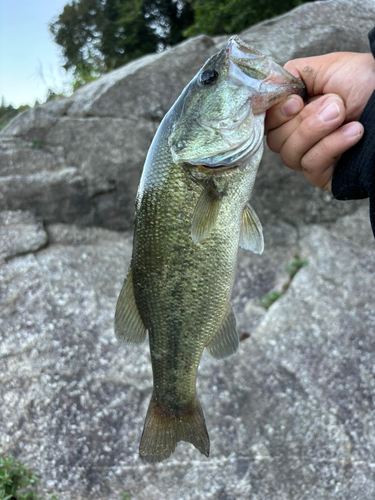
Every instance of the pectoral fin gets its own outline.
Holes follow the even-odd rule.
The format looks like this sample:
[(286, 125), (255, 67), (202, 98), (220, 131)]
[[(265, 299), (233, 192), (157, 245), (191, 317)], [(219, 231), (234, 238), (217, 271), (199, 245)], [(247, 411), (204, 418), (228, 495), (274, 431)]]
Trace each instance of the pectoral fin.
[(134, 296), (132, 272), (131, 265), (129, 269), (117, 302), (115, 316), (115, 332), (116, 336), (119, 340), (129, 344), (137, 345), (143, 343), (146, 337), (147, 330), (144, 326), (137, 307)]
[(205, 238), (212, 230), (216, 223), (223, 195), (217, 191), (212, 183), (208, 183), (204, 190), (201, 193), (194, 211), (192, 223), (191, 234), (192, 240), (196, 243)]
[(241, 229), (239, 246), (243, 248), (251, 251), (257, 254), (262, 254), (264, 247), (264, 243), (262, 227), (258, 217), (253, 209), (248, 202), (244, 209), (242, 219), (242, 225)]
[(231, 306), (229, 306), (228, 312), (223, 322), (221, 327), (210, 342), (206, 347), (210, 355), (216, 359), (220, 359), (228, 357), (232, 355), (237, 351), (239, 344), (239, 337), (236, 328), (236, 320)]

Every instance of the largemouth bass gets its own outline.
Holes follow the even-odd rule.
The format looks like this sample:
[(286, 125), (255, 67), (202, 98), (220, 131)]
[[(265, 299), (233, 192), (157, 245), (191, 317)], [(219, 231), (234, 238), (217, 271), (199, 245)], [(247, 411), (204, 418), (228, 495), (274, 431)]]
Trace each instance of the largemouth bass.
[(116, 308), (115, 329), (117, 338), (130, 344), (141, 344), (148, 331), (154, 384), (140, 445), (140, 457), (150, 462), (159, 462), (169, 457), (179, 440), (190, 442), (204, 455), (209, 456), (209, 438), (203, 413), (196, 392), (197, 370), (204, 348), (215, 358), (225, 358), (236, 352), (239, 343), (235, 318), (230, 303), (239, 246), (257, 253), (263, 252), (262, 227), (256, 214), (248, 202), (263, 151), (264, 119), (266, 109), (292, 93), (301, 93), (304, 84), (275, 63), (234, 36), (229, 41), (226, 47), (209, 59), (183, 92), (161, 123), (149, 150), (137, 194), (132, 259)]

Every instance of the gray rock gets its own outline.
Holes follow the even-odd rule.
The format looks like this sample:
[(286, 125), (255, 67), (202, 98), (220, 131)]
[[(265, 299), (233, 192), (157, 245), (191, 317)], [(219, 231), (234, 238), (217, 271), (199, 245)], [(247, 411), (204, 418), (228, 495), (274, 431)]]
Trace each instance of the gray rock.
[[(170, 459), (154, 466), (140, 461), (137, 452), (153, 383), (147, 344), (134, 348), (118, 344), (113, 333), (114, 308), (131, 257), (132, 235), (108, 230), (130, 228), (135, 192), (146, 150), (161, 117), (195, 71), (223, 40), (198, 37), (167, 52), (145, 57), (81, 89), (69, 99), (43, 105), (20, 115), (0, 133), (0, 211), (0, 245), (0, 456), (11, 454), (41, 476), (39, 496), (46, 498), (55, 492), (61, 500), (118, 500), (126, 492), (135, 500), (245, 500), (373, 500), (375, 492), (374, 374), (375, 302), (374, 292), (375, 246), (368, 221), (368, 202), (339, 202), (309, 185), (302, 176), (286, 169), (277, 156), (266, 150), (251, 201), (264, 225), (265, 251), (261, 257), (241, 250), (232, 300), (243, 341), (236, 356), (220, 362), (203, 355), (196, 387), (204, 410), (211, 439), (211, 456), (207, 459), (188, 443), (180, 443)], [(366, 33), (374, 19), (374, 3), (331, 0), (306, 4), (288, 14), (246, 30), (244, 37), (282, 61), (281, 47), (286, 58), (333, 50), (367, 50)], [(308, 262), (291, 281), (286, 267), (296, 255)], [(275, 290), (284, 294), (267, 310), (260, 305), (260, 299)], [(71, 222), (104, 227), (79, 227)], [(124, 98), (134, 89), (134, 99)]]
[(261, 299), (266, 297), (273, 291), (282, 292), (284, 286), (289, 280), (290, 276), (286, 269), (287, 265), (291, 263), (299, 252), (298, 233), (295, 227), (280, 221), (277, 225), (265, 225), (264, 230), (265, 249), (262, 255), (256, 255), (240, 248), (236, 279), (232, 295), (232, 302), (237, 321), (237, 329), (240, 334), (250, 334), (267, 313), (261, 303)]
[[(93, 117), (87, 118), (65, 117), (47, 134), (47, 141), (50, 148), (58, 148), (63, 144), (63, 150), (62, 154), (66, 163), (82, 176), (84, 182), (81, 197), (81, 204), (76, 206), (76, 213), (73, 217), (73, 221), (83, 224), (95, 225), (115, 229), (129, 229), (133, 218), (135, 197), (143, 165), (145, 155), (157, 128), (156, 124), (140, 117), (136, 120), (116, 118), (103, 118)], [(48, 222), (63, 221), (68, 221), (67, 216), (64, 220), (56, 217)]]
[(0, 212), (0, 261), (8, 259), (23, 254), (35, 251), (46, 245), (47, 241), (47, 235), (45, 231), (41, 220), (37, 220), (33, 214), (29, 212), (19, 212)]
[(115, 229), (130, 229), (133, 218), (135, 197), (145, 157), (158, 125), (164, 115), (190, 80), (206, 60), (216, 49), (213, 41), (204, 35), (190, 40), (166, 52), (144, 57), (121, 68), (80, 89), (70, 98), (40, 106), (21, 113), (0, 133), (0, 210), (32, 210), (49, 222), (71, 222), (83, 225), (94, 225)]
[[(337, 221), (329, 231), (314, 225), (297, 231), (290, 226), (264, 227), (269, 247), (263, 263), (258, 256), (241, 255), (234, 301), (246, 296), (255, 304), (240, 311), (240, 325), (253, 325), (250, 337), (243, 341), (235, 357), (219, 362), (203, 355), (198, 378), (198, 392), (204, 409), (211, 438), (211, 458), (204, 458), (190, 444), (180, 443), (174, 455), (166, 462), (156, 465), (144, 464), (138, 457), (138, 446), (151, 389), (151, 372), (147, 345), (131, 348), (118, 344), (113, 335), (113, 315), (116, 301), (131, 253), (131, 237), (98, 228), (84, 229), (61, 224), (46, 227), (50, 245), (34, 254), (12, 258), (0, 266), (1, 303), (0, 398), (4, 403), (0, 419), (0, 454), (13, 454), (41, 475), (40, 495), (57, 493), (60, 499), (117, 499), (127, 491), (132, 498), (201, 499), (331, 499), (358, 498), (372, 500), (375, 489), (373, 411), (374, 292), (373, 284), (375, 247), (352, 243), (360, 225), (364, 227), (367, 214), (362, 211)], [(255, 305), (257, 298), (287, 278), (282, 268), (296, 249), (309, 264), (298, 272), (286, 293), (266, 311)], [(298, 242), (298, 232), (306, 235)]]
[(216, 48), (212, 39), (207, 36), (201, 35), (180, 44), (170, 50), (157, 54), (145, 56), (128, 64), (123, 67), (104, 76), (81, 89), (76, 94), (74, 103), (68, 111), (68, 115), (129, 118), (145, 118), (159, 122), (176, 100), (185, 86), (205, 62), (209, 56), (216, 52)]
[[(153, 136), (160, 121), (185, 86), (209, 56), (223, 45), (224, 37), (199, 36), (162, 53), (146, 56), (104, 76), (80, 89), (69, 98), (45, 104), (24, 112), (15, 118), (0, 134), (0, 210), (31, 210), (49, 223), (68, 222), (124, 230), (131, 228), (136, 191), (145, 157)], [(240, 34), (244, 39), (280, 62), (292, 58), (339, 50), (368, 51), (367, 33), (374, 23), (375, 9), (373, 1), (330, 0), (305, 4), (287, 14), (259, 24)], [(335, 220), (345, 213), (351, 213), (359, 207), (358, 203), (337, 203), (282, 166), (280, 159), (266, 150), (257, 184), (254, 203), (262, 220), (274, 223), (277, 218), (293, 224)]]
[(3, 129), (1, 133), (1, 137), (15, 137), (24, 141), (37, 141), (42, 142), (44, 141), (46, 132), (56, 123), (60, 116), (63, 116), (71, 104), (72, 97), (56, 101), (47, 103), (33, 107), (22, 112)]
[(260, 23), (242, 32), (240, 36), (263, 53), (271, 55), (276, 61), (283, 64), (288, 60), (303, 57), (307, 57), (340, 51), (361, 52), (370, 52), (367, 34), (374, 26), (375, 12), (375, 3), (371, 0), (358, 1), (346, 0), (324, 0), (304, 4), (283, 15)]
[(64, 221), (78, 220), (79, 222), (88, 223), (90, 215), (89, 211), (88, 196), (85, 179), (79, 173), (77, 169), (73, 168), (63, 168), (59, 171), (55, 172), (41, 172), (30, 175), (14, 175), (3, 177), (0, 182), (0, 210), (25, 210), (30, 209), (36, 214), (43, 214), (43, 219), (47, 222), (52, 222), (57, 220)]
[(339, 219), (332, 224), (328, 224), (326, 225), (333, 235), (344, 238), (363, 249), (369, 248), (370, 249), (374, 249), (374, 239), (371, 227), (369, 215), (369, 207), (367, 203), (360, 209), (352, 215), (345, 216)]
[(251, 202), (263, 223), (277, 224), (281, 221), (297, 226), (314, 223), (335, 221), (343, 215), (353, 213), (360, 207), (368, 206), (368, 200), (358, 200), (342, 202), (334, 199), (331, 194), (318, 188), (307, 182), (302, 173), (293, 171), (283, 165), (280, 156), (272, 152), (266, 146), (251, 198)]

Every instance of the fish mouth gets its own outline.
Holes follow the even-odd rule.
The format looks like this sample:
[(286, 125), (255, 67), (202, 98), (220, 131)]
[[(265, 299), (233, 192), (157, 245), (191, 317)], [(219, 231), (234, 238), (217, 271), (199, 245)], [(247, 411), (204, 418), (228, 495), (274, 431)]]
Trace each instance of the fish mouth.
[[(228, 106), (222, 105), (227, 115), (222, 118), (216, 108), (213, 114), (208, 106), (205, 113), (197, 106), (191, 116), (185, 120), (188, 125), (183, 122), (174, 127), (168, 141), (174, 163), (184, 163), (211, 171), (222, 171), (242, 166), (247, 163), (250, 157), (257, 152), (262, 143), (264, 132), (264, 119), (266, 110), (292, 93), (303, 95), (305, 86), (302, 81), (289, 73), (271, 59), (252, 48), (236, 36), (230, 38), (226, 47), (218, 55), (216, 62), (219, 70), (222, 65), (226, 68), (222, 83), (219, 79), (217, 84), (224, 85), (225, 92), (230, 92), (234, 86), (236, 100)], [(194, 129), (193, 139), (187, 139), (185, 134)]]
[(229, 61), (229, 66), (228, 77), (232, 84), (250, 87), (254, 93), (252, 101), (252, 107), (254, 113), (265, 111), (270, 107), (294, 92), (304, 98), (306, 97), (306, 89), (302, 80), (296, 77), (274, 62), (272, 58), (262, 54), (235, 35), (229, 39), (226, 49)]
[(202, 127), (219, 131), (227, 150), (205, 158), (200, 157), (189, 161), (192, 165), (199, 165), (210, 170), (225, 170), (236, 167), (244, 163), (251, 155), (255, 153), (261, 144), (264, 132), (264, 118), (266, 110), (286, 97), (290, 94), (295, 93), (304, 97), (306, 92), (304, 83), (276, 63), (268, 56), (262, 54), (245, 43), (237, 36), (233, 36), (229, 40), (225, 50), (228, 56), (229, 63), (228, 76), (230, 82), (237, 86), (243, 86), (249, 88), (249, 97), (236, 113), (223, 119), (213, 120), (198, 118), (198, 122)]

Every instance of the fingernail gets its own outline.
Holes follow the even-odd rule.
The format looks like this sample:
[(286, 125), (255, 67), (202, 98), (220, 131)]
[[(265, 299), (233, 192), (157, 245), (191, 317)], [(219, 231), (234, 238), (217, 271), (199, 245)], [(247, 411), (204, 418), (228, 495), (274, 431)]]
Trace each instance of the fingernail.
[(286, 117), (290, 117), (298, 113), (301, 109), (301, 103), (298, 99), (291, 97), (286, 100), (286, 101), (281, 108), (281, 113)]
[(340, 113), (340, 109), (337, 103), (336, 102), (332, 102), (326, 106), (318, 115), (320, 119), (324, 122), (328, 122), (333, 120), (339, 117)]
[(356, 137), (362, 134), (362, 128), (359, 123), (351, 123), (343, 127), (343, 132), (345, 136), (350, 137)]

